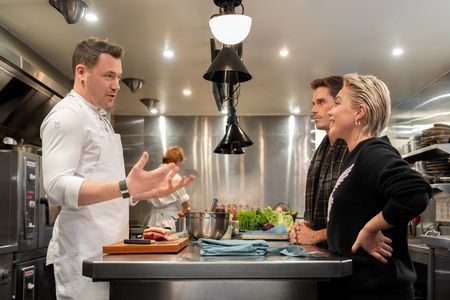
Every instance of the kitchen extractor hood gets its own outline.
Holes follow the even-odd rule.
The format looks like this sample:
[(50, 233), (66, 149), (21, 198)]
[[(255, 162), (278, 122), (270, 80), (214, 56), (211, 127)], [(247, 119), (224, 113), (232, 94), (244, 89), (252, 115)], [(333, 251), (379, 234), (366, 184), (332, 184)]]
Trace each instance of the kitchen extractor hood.
[(39, 135), (40, 126), (42, 121), (51, 109), (62, 97), (67, 91), (21, 57), (0, 44), (0, 142), (5, 137), (11, 137), (19, 142), (32, 144), (40, 146), (41, 142)]

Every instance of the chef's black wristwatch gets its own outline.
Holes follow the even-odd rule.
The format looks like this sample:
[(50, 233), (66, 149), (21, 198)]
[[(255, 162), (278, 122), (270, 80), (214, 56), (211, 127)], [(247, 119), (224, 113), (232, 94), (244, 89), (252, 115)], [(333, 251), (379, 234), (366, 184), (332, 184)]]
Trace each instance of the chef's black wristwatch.
[(130, 198), (130, 195), (127, 187), (126, 180), (122, 180), (120, 181), (119, 182), (119, 187), (123, 198), (126, 199)]

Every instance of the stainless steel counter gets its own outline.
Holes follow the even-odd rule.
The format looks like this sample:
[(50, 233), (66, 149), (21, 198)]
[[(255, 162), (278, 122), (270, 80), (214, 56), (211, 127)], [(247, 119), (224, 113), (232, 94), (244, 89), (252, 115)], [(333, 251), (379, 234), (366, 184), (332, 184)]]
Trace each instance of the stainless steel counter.
[(413, 239), (408, 239), (408, 247), (410, 256), (412, 260), (412, 261), (426, 265), (428, 264), (429, 256), (429, 247), (425, 244), (423, 242), (420, 238), (415, 238)]
[[(191, 242), (189, 246), (177, 254), (139, 254), (105, 255), (84, 261), (83, 266), (83, 275), (92, 278), (97, 281), (104, 281), (114, 279), (190, 279), (213, 278), (217, 279), (230, 278), (236, 279), (242, 278), (333, 278), (347, 276), (352, 273), (352, 260), (333, 255), (327, 251), (311, 246), (305, 246), (311, 250), (321, 250), (327, 257), (293, 257), (273, 255), (259, 256), (200, 256), (200, 247), (195, 242)], [(274, 248), (284, 243), (270, 243)]]
[[(91, 278), (95, 281), (111, 281), (111, 299), (122, 299), (128, 297), (135, 299), (144, 298), (146, 291), (152, 294), (157, 293), (156, 298), (175, 299), (215, 299), (214, 295), (221, 292), (226, 293), (226, 297), (216, 299), (258, 299), (272, 297), (276, 299), (297, 299), (300, 290), (305, 299), (318, 299), (317, 281), (346, 276), (352, 274), (352, 260), (336, 256), (313, 246), (305, 247), (309, 250), (321, 250), (326, 257), (294, 257), (271, 255), (253, 257), (247, 256), (236, 256), (204, 257), (199, 254), (200, 248), (195, 242), (191, 242), (189, 246), (177, 254), (106, 255), (90, 259), (83, 262), (83, 275)], [(287, 242), (270, 242), (271, 246), (276, 247), (287, 244)], [(180, 289), (184, 291), (182, 294), (174, 292)]]
[(421, 236), (422, 242), (426, 244), (429, 248), (428, 271), (427, 269), (428, 276), (427, 280), (428, 284), (427, 289), (427, 300), (441, 300), (448, 299), (448, 295), (450, 295), (450, 236), (446, 235), (442, 235), (440, 236)]
[(426, 244), (431, 247), (436, 248), (442, 248), (446, 249), (450, 251), (450, 236), (446, 235), (436, 236), (427, 236), (423, 235), (422, 237), (421, 235), (422, 242)]

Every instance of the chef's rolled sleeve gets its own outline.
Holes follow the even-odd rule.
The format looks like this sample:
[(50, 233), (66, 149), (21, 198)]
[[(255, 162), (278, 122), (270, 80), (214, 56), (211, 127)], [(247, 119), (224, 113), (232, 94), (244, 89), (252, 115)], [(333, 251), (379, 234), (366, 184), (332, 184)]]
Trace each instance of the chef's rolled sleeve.
[(85, 179), (81, 176), (77, 174), (77, 170), (81, 155), (82, 148), (85, 138), (85, 131), (79, 126), (83, 123), (76, 111), (70, 108), (63, 108), (52, 112), (47, 116), (41, 126), (41, 137), (43, 141), (43, 161), (44, 187), (50, 202), (53, 204), (74, 209), (78, 208), (78, 198), (80, 189)]

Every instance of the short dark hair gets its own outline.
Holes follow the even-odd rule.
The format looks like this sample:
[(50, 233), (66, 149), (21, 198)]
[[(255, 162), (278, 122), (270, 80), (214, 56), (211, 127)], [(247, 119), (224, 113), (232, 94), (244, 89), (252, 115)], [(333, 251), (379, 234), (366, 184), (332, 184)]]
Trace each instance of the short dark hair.
[(330, 92), (330, 94), (334, 97), (336, 97), (339, 91), (342, 89), (344, 81), (342, 76), (327, 76), (329, 77), (320, 78), (313, 80), (310, 84), (310, 85), (313, 91), (320, 87), (324, 87), (329, 88)]
[(75, 74), (75, 69), (78, 64), (83, 64), (90, 68), (94, 67), (97, 63), (100, 55), (104, 53), (108, 54), (118, 59), (122, 58), (124, 51), (123, 47), (117, 44), (110, 43), (107, 39), (103, 40), (95, 37), (91, 37), (83, 40), (78, 43), (74, 51), (72, 58), (72, 69)]

